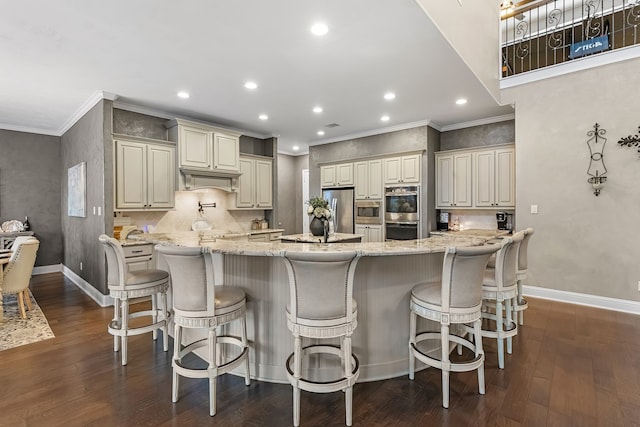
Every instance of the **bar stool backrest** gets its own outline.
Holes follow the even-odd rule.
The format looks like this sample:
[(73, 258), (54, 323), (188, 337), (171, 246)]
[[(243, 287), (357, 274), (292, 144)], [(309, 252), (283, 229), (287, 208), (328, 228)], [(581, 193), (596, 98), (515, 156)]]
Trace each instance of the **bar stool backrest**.
[(121, 290), (126, 290), (126, 283), (127, 267), (125, 259), (124, 251), (118, 240), (103, 234), (99, 236), (99, 240), (104, 247), (107, 260), (107, 284), (110, 289)]
[(454, 248), (450, 247), (446, 249), (443, 266), (441, 304), (443, 311), (447, 312), (449, 308), (468, 308), (482, 305), (482, 288), (483, 274), (490, 256), (499, 249), (499, 245), (486, 245), (474, 247)]
[(518, 270), (520, 271), (527, 270), (528, 266), (528, 245), (530, 238), (534, 233), (534, 229), (530, 227), (526, 229), (525, 228), (524, 233), (525, 233), (524, 238), (520, 245), (518, 256)]
[(187, 317), (204, 317), (215, 316), (215, 288), (212, 255), (208, 253), (204, 253), (202, 248), (192, 248), (157, 245), (156, 249), (164, 258), (168, 266), (171, 278), (173, 306), (175, 313)]
[(518, 253), (520, 245), (524, 238), (525, 231), (520, 231), (510, 237), (503, 239), (500, 250), (496, 253), (496, 258), (495, 275), (496, 285), (499, 291), (506, 288), (516, 286), (517, 282)]
[(335, 320), (342, 319), (346, 322), (351, 322), (353, 315), (353, 282), (355, 269), (360, 256), (354, 251), (346, 252), (288, 252), (283, 255), (288, 272), (290, 288), (290, 315), (295, 322), (297, 318), (313, 320)]

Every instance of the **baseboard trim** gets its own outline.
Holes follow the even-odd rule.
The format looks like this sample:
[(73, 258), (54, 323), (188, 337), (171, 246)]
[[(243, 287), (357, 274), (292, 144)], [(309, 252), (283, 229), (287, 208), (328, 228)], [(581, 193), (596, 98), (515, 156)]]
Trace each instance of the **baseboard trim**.
[(65, 276), (70, 280), (82, 291), (91, 298), (101, 307), (105, 307), (112, 306), (113, 302), (112, 298), (108, 295), (103, 294), (89, 283), (87, 282), (66, 266), (62, 265), (62, 271)]
[(587, 306), (640, 315), (640, 301), (625, 300), (601, 296), (592, 295), (552, 289), (525, 285), (522, 292), (527, 296), (579, 305)]
[(62, 264), (55, 264), (53, 265), (41, 266), (37, 266), (33, 268), (32, 276), (33, 275), (39, 275), (51, 273), (60, 272), (62, 271)]

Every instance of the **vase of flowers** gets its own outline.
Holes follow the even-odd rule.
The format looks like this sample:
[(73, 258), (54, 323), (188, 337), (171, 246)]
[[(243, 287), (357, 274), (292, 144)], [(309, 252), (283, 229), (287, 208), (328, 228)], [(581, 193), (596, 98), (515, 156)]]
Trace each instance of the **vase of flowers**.
[(322, 236), (324, 233), (325, 223), (331, 219), (332, 215), (328, 201), (327, 201), (320, 197), (316, 196), (306, 202), (308, 206), (307, 214), (311, 216), (311, 220), (309, 226), (310, 232), (315, 236)]

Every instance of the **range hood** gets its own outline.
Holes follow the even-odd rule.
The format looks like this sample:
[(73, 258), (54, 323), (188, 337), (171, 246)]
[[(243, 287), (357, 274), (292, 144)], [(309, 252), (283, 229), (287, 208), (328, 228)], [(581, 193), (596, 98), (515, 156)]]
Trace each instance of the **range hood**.
[(180, 190), (192, 190), (209, 188), (218, 189), (229, 192), (235, 192), (235, 188), (237, 187), (237, 179), (241, 174), (240, 172), (222, 171), (206, 171), (198, 169), (193, 169), (181, 167), (180, 170)]

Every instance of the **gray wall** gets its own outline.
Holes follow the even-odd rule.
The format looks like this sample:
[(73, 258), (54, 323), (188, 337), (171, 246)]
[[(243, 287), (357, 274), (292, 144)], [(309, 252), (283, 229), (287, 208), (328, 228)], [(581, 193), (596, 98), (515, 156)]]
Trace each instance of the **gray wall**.
[(301, 209), (296, 206), (297, 195), (301, 193), (301, 173), (299, 177), (296, 168), (296, 158), (288, 155), (278, 154), (278, 163), (277, 186), (279, 190), (274, 196), (274, 202), (279, 208), (279, 212), (277, 228), (284, 228), (283, 234), (296, 234), (296, 213)]
[(168, 140), (168, 132), (164, 125), (167, 121), (167, 119), (157, 117), (115, 108), (113, 108), (113, 133), (150, 138), (160, 140)]
[[(521, 85), (504, 91), (504, 102), (516, 102), (516, 179), (517, 213), (519, 228), (531, 226), (537, 229), (529, 248), (529, 284), (554, 289), (636, 301), (640, 301), (638, 286), (640, 275), (638, 225), (640, 221), (640, 158), (636, 149), (619, 147), (617, 142), (621, 137), (636, 133), (640, 122), (640, 100), (637, 89), (640, 85), (640, 58)], [(598, 197), (594, 196), (587, 174), (590, 156), (587, 144), (588, 133), (596, 122), (606, 130), (607, 142), (604, 151), (604, 159), (608, 172), (608, 180)], [(530, 214), (531, 204), (538, 204), (539, 214)]]
[(440, 150), (440, 143), (439, 132), (427, 126), (423, 126), (414, 128), (371, 136), (310, 147), (309, 154), (310, 196), (321, 194), (320, 175), (320, 165), (329, 162), (342, 162), (376, 156), (387, 155), (398, 153), (424, 150), (422, 161), (422, 194), (421, 198), (422, 206), (422, 225), (423, 235), (426, 236), (428, 231), (435, 228), (435, 185), (434, 152)]
[(442, 132), (440, 142), (440, 150), (444, 151), (447, 150), (471, 148), (491, 145), (504, 144), (511, 144), (515, 142), (515, 119), (501, 122)]
[(12, 219), (23, 220), (27, 214), (35, 236), (41, 241), (36, 261), (37, 266), (59, 264), (63, 262), (61, 220), (60, 137), (50, 136), (4, 130), (0, 130), (0, 223)]
[[(112, 230), (113, 222), (112, 214), (113, 210), (113, 145), (111, 134), (112, 101), (102, 101), (97, 104), (61, 137), (61, 162), (60, 175), (62, 194), (58, 204), (63, 207), (62, 218), (62, 229), (64, 245), (64, 264), (73, 271), (104, 294), (108, 294), (106, 284), (104, 252), (98, 240), (98, 236), (108, 230)], [(67, 192), (67, 169), (81, 162), (86, 162), (87, 180), (86, 200), (87, 204), (87, 218), (69, 217), (66, 210), (68, 197)], [(93, 206), (102, 208), (102, 215), (93, 214)], [(80, 271), (80, 262), (84, 264)], [(105, 188), (110, 190), (105, 193)]]

